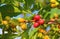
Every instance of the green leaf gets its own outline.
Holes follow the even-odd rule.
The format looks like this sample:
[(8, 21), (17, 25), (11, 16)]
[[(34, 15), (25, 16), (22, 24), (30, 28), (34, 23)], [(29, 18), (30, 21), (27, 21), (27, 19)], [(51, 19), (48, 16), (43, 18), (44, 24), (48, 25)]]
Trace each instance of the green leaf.
[(0, 25), (2, 22), (2, 14), (0, 12)]
[(37, 32), (34, 36), (34, 39), (38, 38), (37, 37), (37, 33), (38, 34)]
[(44, 19), (49, 15), (47, 14), (51, 14), (47, 12), (44, 16)]
[(9, 4), (5, 5), (1, 7), (0, 8), (1, 13), (13, 13), (14, 11), (14, 7), (11, 5), (7, 5)]
[(6, 0), (1, 0), (1, 3), (4, 3), (5, 1)]
[(22, 12), (18, 9), (20, 8), (14, 7), (14, 12)]
[(34, 5), (34, 0), (25, 0), (24, 9), (25, 10), (31, 9), (30, 8), (33, 3)]
[(27, 20), (32, 20), (32, 19), (34, 15), (34, 14), (31, 13), (31, 16), (27, 17), (28, 16), (23, 17)]
[(29, 38), (28, 31), (27, 29), (26, 32), (25, 30), (21, 36), (22, 36), (22, 39), (26, 38), (27, 39)]
[(17, 0), (15, 1), (24, 2), (24, 0), (23, 0)]
[(29, 38), (30, 39), (31, 39), (33, 35), (37, 32), (39, 28), (36, 28), (30, 32), (28, 33), (30, 33)]
[(3, 3), (11, 4), (15, 1), (13, 0), (5, 0), (5, 2)]
[[(16, 16), (20, 14), (21, 14), (19, 8), (14, 8), (14, 6), (13, 6), (9, 4), (10, 5), (6, 4), (8, 5), (5, 5), (1, 7), (0, 6), (0, 11), (2, 15), (3, 20), (5, 16), (10, 16), (11, 17)], [(15, 13), (14, 11), (15, 9)]]
[(51, 38), (54, 39), (55, 39), (55, 35)]
[(0, 28), (2, 28), (3, 30), (4, 26), (5, 25), (0, 24)]
[(58, 14), (60, 14), (60, 9), (56, 8), (55, 8), (51, 9), (52, 10), (48, 13), (52, 14), (50, 16), (50, 18), (53, 18), (55, 13)]
[(9, 35), (8, 34), (4, 34), (4, 39), (14, 39), (14, 38), (19, 36), (17, 34), (13, 34)]

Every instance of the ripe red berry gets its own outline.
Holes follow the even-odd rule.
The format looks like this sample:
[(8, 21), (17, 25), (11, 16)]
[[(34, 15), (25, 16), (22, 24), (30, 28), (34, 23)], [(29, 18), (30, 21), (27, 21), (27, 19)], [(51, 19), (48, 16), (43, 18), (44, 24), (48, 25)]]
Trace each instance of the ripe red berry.
[(34, 23), (33, 27), (34, 25), (34, 29), (35, 28), (39, 26), (39, 23)]
[(42, 17), (39, 15), (35, 15), (33, 19), (35, 20), (35, 21), (40, 19)]
[(44, 20), (42, 19), (37, 22), (41, 25), (44, 24)]

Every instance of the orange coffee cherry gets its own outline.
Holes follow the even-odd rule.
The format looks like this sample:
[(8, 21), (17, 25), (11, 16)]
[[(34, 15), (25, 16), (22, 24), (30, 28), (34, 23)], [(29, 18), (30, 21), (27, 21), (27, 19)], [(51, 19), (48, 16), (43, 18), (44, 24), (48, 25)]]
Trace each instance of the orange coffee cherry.
[(44, 36), (44, 39), (50, 39), (49, 36), (45, 35), (47, 36)]
[(18, 18), (18, 21), (21, 22), (25, 22), (25, 19), (23, 18)]
[(39, 32), (44, 33), (46, 31), (43, 29), (39, 29)]
[(51, 4), (51, 7), (54, 8), (56, 7), (56, 4)]

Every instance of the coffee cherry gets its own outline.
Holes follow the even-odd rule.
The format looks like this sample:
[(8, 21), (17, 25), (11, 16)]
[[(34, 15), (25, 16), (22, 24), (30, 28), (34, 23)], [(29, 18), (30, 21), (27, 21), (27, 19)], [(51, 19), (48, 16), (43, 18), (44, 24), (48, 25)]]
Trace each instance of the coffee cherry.
[(44, 36), (44, 39), (50, 39), (49, 36), (45, 35), (47, 36)]
[(21, 25), (20, 25), (23, 30), (26, 30), (27, 29), (27, 25), (25, 23), (21, 23)]
[(51, 7), (54, 8), (56, 7), (56, 4), (51, 4)]
[(34, 28), (37, 28), (39, 25), (39, 23), (34, 23), (33, 27), (34, 25)]
[(18, 21), (21, 22), (25, 22), (25, 19), (23, 18), (18, 18)]
[(39, 29), (40, 30), (38, 31), (42, 33), (46, 31), (43, 29)]
[(41, 25), (44, 24), (44, 20), (42, 19), (37, 22)]
[(38, 37), (42, 37), (44, 35), (42, 33), (38, 33)]
[(7, 25), (9, 23), (6, 21), (2, 21), (2, 24)]
[(55, 3), (57, 1), (55, 0), (50, 0), (51, 3)]
[(40, 19), (42, 17), (39, 15), (35, 15), (33, 19), (36, 21)]

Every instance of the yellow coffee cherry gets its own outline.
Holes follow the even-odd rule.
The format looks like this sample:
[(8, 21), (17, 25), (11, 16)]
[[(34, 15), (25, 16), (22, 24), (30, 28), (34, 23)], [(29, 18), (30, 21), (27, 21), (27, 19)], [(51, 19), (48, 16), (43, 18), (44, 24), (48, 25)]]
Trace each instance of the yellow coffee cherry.
[(27, 28), (27, 26), (24, 22), (22, 25), (21, 23), (21, 28), (24, 30), (28, 29)]
[(42, 37), (42, 33), (38, 33), (38, 37)]
[(44, 36), (44, 39), (50, 39), (49, 36), (45, 35), (47, 36)]
[(2, 21), (2, 24), (7, 25), (9, 23), (6, 21)]
[(54, 8), (60, 4), (56, 1), (53, 3), (51, 3), (51, 7)]
[(18, 18), (18, 21), (21, 22), (25, 22), (25, 19), (23, 18)]
[(57, 2), (55, 2), (56, 6), (60, 4)]
[(51, 3), (55, 3), (57, 1), (55, 0), (50, 0)]

